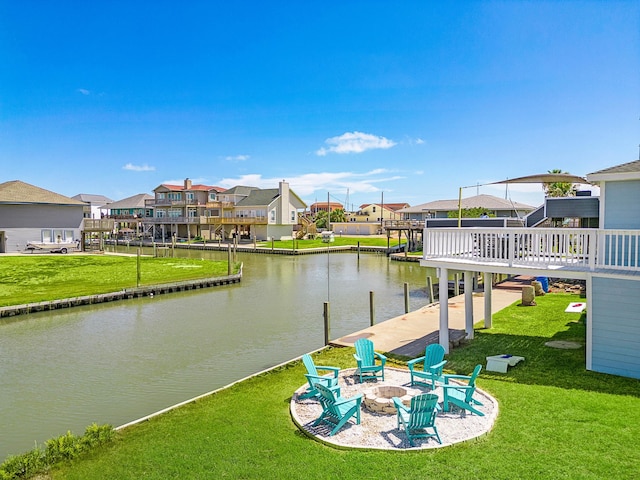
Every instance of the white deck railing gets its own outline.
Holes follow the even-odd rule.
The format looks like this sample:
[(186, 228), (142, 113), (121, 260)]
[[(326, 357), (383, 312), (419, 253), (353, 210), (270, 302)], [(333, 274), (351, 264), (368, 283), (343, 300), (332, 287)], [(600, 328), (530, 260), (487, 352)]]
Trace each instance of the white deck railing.
[(424, 230), (424, 259), (454, 260), (458, 262), (481, 263), (499, 263), (511, 266), (525, 266), (543, 268), (555, 268), (562, 267), (593, 270), (600, 268), (627, 270), (640, 270), (640, 230), (617, 230), (554, 228), (435, 228)]

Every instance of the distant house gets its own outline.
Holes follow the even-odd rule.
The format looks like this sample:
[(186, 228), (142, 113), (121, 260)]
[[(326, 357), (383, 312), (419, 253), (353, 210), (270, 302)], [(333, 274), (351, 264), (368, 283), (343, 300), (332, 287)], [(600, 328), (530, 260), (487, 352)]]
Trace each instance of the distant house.
[(403, 218), (401, 210), (409, 206), (407, 203), (398, 203), (380, 204), (373, 203), (360, 205), (358, 211), (350, 213), (347, 217), (348, 222), (366, 222), (380, 223), (384, 220), (398, 220)]
[(291, 239), (294, 235), (294, 229), (298, 224), (298, 213), (304, 210), (307, 206), (290, 188), (287, 182), (281, 181), (278, 188), (268, 189), (254, 189), (244, 198), (238, 201), (230, 212), (226, 213), (222, 221), (225, 228), (225, 234), (235, 233), (248, 238), (254, 238), (258, 240), (279, 239)]
[(311, 204), (309, 208), (311, 215), (315, 215), (321, 211), (328, 212), (326, 211), (332, 212), (339, 209), (344, 210), (343, 204), (336, 202), (316, 202)]
[(109, 203), (113, 202), (113, 200), (107, 197), (102, 195), (90, 194), (79, 194), (72, 197), (71, 198), (85, 203), (84, 218), (98, 219), (101, 218), (101, 207)]
[[(640, 310), (640, 159), (588, 174), (587, 181), (600, 186), (600, 202), (585, 202), (586, 207), (599, 205), (598, 228), (537, 227), (471, 228), (425, 228), (422, 266), (439, 269), (440, 284), (447, 285), (449, 270), (464, 271), (466, 304), (471, 304), (472, 278), (475, 272), (482, 272), (485, 287), (485, 328), (491, 327), (491, 300), (492, 278), (494, 274), (522, 275), (585, 280), (586, 287), (586, 336), (585, 341), (586, 369), (594, 371), (640, 379), (640, 322), (637, 315)], [(440, 342), (448, 350), (448, 307), (440, 310)], [(468, 339), (474, 336), (474, 321), (472, 309), (465, 309), (465, 328)], [(586, 212), (581, 216), (595, 221), (594, 212)]]
[(153, 208), (148, 206), (145, 202), (155, 199), (151, 194), (141, 193), (130, 197), (103, 205), (100, 210), (102, 217), (114, 219), (114, 224), (115, 234), (127, 236), (138, 236), (143, 234), (142, 224), (145, 219), (153, 218)]
[(29, 242), (69, 242), (81, 239), (81, 230), (83, 223), (85, 203), (29, 184), (21, 181), (17, 180), (0, 184), (0, 253), (17, 252), (24, 251)]
[[(535, 207), (511, 201), (490, 195), (483, 194), (465, 198), (463, 198), (461, 203), (462, 209), (484, 209), (488, 215), (495, 217), (514, 218), (520, 218), (524, 216), (535, 209)], [(459, 209), (459, 199), (452, 199), (448, 200), (438, 200), (402, 209), (397, 212), (403, 215), (403, 220), (408, 220), (423, 221), (432, 218), (448, 218), (449, 212), (457, 212)]]

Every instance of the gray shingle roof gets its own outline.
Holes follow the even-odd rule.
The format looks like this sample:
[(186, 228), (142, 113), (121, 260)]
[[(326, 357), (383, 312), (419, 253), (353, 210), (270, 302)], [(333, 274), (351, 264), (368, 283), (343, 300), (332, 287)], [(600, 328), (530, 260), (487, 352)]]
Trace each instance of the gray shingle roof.
[(21, 204), (45, 204), (68, 205), (86, 205), (85, 203), (71, 198), (18, 180), (0, 183), (0, 203)]
[[(490, 195), (478, 195), (462, 199), (462, 208), (485, 208), (488, 210), (533, 210), (535, 207), (511, 201)], [(452, 211), (458, 209), (458, 199), (452, 199), (450, 200), (438, 200), (399, 210), (397, 211), (401, 213), (417, 213), (425, 211)]]
[(235, 206), (266, 206), (272, 203), (274, 199), (278, 197), (279, 193), (279, 189), (262, 189), (251, 191), (247, 197), (239, 201)]
[(244, 186), (235, 186), (225, 191), (224, 190), (224, 194), (231, 195), (246, 195), (248, 196), (251, 192), (255, 190), (260, 190), (256, 187)]
[(78, 194), (70, 198), (94, 205), (98, 205), (96, 206), (103, 205), (113, 202), (113, 200), (107, 197), (102, 195), (92, 194)]
[(103, 208), (114, 209), (124, 209), (141, 208), (145, 208), (145, 200), (149, 200), (154, 199), (154, 196), (145, 193), (141, 193), (130, 197), (106, 204), (102, 206)]
[(589, 176), (593, 175), (608, 174), (633, 173), (640, 173), (640, 160), (633, 161), (611, 167), (594, 172), (589, 174)]

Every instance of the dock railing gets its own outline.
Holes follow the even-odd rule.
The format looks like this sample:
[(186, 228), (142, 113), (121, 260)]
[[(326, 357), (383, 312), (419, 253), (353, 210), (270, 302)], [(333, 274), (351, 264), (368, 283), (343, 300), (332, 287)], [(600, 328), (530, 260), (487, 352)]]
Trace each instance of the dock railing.
[(510, 266), (522, 266), (542, 268), (556, 268), (561, 267), (594, 270), (599, 268), (640, 271), (640, 230), (615, 230), (593, 229), (550, 228), (440, 228), (424, 230), (424, 259), (452, 260), (467, 263), (498, 263)]

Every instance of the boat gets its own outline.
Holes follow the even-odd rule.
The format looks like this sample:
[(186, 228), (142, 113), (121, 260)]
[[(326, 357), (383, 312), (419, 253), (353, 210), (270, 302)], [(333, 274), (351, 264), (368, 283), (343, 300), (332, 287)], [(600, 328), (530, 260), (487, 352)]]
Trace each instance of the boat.
[(31, 242), (27, 243), (26, 250), (30, 250), (32, 254), (35, 250), (39, 251), (53, 253), (58, 253), (65, 254), (70, 251), (79, 250), (79, 243), (77, 240), (72, 242)]

